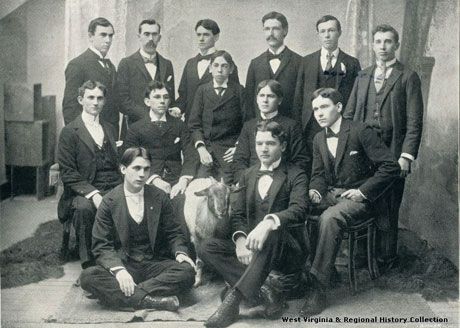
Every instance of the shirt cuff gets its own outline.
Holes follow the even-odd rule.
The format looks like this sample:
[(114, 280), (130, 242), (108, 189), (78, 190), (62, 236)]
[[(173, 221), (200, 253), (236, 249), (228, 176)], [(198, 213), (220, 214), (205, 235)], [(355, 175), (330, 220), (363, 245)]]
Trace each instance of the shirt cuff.
[(151, 184), (151, 182), (157, 178), (161, 178), (160, 177), (158, 174), (154, 174), (151, 176), (146, 180), (146, 184)]
[(367, 200), (367, 197), (362, 193), (360, 189), (357, 189), (358, 191), (365, 200)]
[(315, 189), (311, 189), (309, 190), (313, 192), (320, 198), (320, 202), (322, 198), (322, 197), (320, 193), (316, 190)]
[(192, 179), (193, 181), (193, 176), (189, 175), (184, 175), (180, 177), (180, 179), (184, 179), (188, 181), (186, 182), (189, 183)]
[(118, 272), (122, 270), (126, 270), (125, 267), (121, 266), (118, 266), (114, 267), (109, 269), (109, 270), (111, 274), (115, 276)]
[(245, 232), (241, 231), (237, 231), (233, 233), (232, 238), (232, 240), (235, 244), (237, 239), (236, 237), (240, 236), (238, 235), (244, 235), (242, 236), (247, 237), (247, 234)]
[(189, 255), (187, 253), (179, 251), (178, 250), (175, 254), (175, 258), (177, 258), (178, 255), (181, 254), (185, 255), (185, 256), (189, 257)]
[(281, 225), (279, 217), (275, 214), (268, 214), (263, 218), (264, 222), (266, 220), (272, 220), (275, 224), (272, 230), (277, 230), (280, 226)]
[(406, 153), (401, 153), (400, 157), (402, 157), (410, 160), (413, 161), (415, 160), (414, 156), (410, 154)]
[(205, 143), (203, 141), (199, 140), (200, 141), (195, 142), (195, 148), (197, 148), (202, 145), (205, 146)]
[(99, 193), (99, 190), (95, 190), (89, 193), (90, 194), (85, 195), (85, 198), (90, 199), (96, 194)]

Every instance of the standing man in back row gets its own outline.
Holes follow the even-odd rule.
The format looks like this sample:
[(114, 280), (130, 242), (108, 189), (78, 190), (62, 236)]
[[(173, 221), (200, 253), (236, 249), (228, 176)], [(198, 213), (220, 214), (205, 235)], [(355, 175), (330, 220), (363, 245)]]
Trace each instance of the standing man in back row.
[(115, 100), (116, 92), (116, 71), (115, 67), (107, 56), (109, 50), (111, 46), (114, 33), (113, 25), (106, 19), (101, 16), (92, 20), (88, 26), (89, 48), (79, 56), (71, 60), (68, 64), (65, 71), (65, 79), (66, 81), (62, 107), (65, 126), (82, 114), (82, 107), (77, 100), (79, 95), (79, 88), (88, 80), (98, 81), (104, 85), (106, 89), (104, 106), (100, 116), (102, 120), (112, 125), (113, 131), (113, 135), (117, 137), (119, 117), (118, 107)]
[(131, 124), (143, 118), (148, 118), (149, 109), (144, 102), (144, 92), (149, 83), (154, 80), (162, 82), (173, 99), (175, 92), (173, 66), (170, 60), (166, 59), (159, 54), (156, 49), (161, 39), (161, 27), (154, 19), (148, 19), (141, 22), (138, 29), (138, 36), (140, 44), (140, 49), (128, 57), (122, 59), (118, 68), (118, 79), (120, 102), (120, 111), (128, 116), (128, 124)]
[(288, 33), (288, 23), (287, 18), (282, 14), (274, 11), (267, 14), (262, 18), (263, 30), (268, 46), (268, 50), (252, 60), (249, 66), (246, 81), (246, 88), (248, 111), (249, 117), (260, 117), (258, 112), (255, 98), (258, 84), (262, 81), (271, 79), (277, 81), (281, 84), (284, 97), (282, 102), (279, 107), (279, 114), (293, 119), (293, 100), (297, 73), (300, 67), (301, 61), (301, 56), (288, 48), (284, 44), (284, 40)]
[[(178, 90), (179, 97), (176, 102), (177, 107), (171, 108), (171, 114), (177, 117), (183, 113), (185, 116), (185, 121), (188, 122), (195, 94), (199, 86), (212, 80), (212, 75), (210, 69), (211, 55), (216, 52), (215, 44), (218, 40), (220, 35), (220, 29), (218, 25), (214, 20), (208, 19), (203, 19), (198, 21), (195, 27), (196, 39), (199, 51), (197, 55), (189, 59), (186, 63), (183, 72)], [(239, 83), (238, 73), (236, 64), (233, 71), (229, 76), (229, 80)]]
[(341, 33), (341, 25), (339, 21), (336, 17), (329, 15), (325, 15), (318, 20), (316, 24), (316, 28), (319, 40), (321, 44), (321, 49), (304, 57), (297, 78), (294, 102), (295, 119), (301, 121), (306, 143), (307, 149), (311, 155), (314, 135), (321, 130), (313, 115), (311, 97), (314, 91), (320, 88), (333, 88), (339, 91), (342, 96), (343, 102), (343, 106), (345, 107), (353, 86), (356, 77), (361, 68), (359, 60), (347, 54), (340, 49), (338, 44)]

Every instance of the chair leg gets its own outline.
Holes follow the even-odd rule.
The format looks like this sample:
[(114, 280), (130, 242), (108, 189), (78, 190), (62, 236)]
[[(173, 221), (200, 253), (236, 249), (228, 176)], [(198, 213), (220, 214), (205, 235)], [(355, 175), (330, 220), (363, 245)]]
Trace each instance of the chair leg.
[(71, 222), (72, 221), (68, 220), (67, 221), (63, 223), (63, 235), (62, 240), (60, 253), (62, 260), (67, 261), (69, 260), (70, 254), (69, 245), (71, 229)]
[(350, 287), (351, 294), (353, 295), (356, 293), (357, 289), (356, 279), (355, 268), (355, 257), (354, 259), (355, 254), (354, 250), (355, 242), (355, 233), (350, 231), (348, 241), (349, 239), (349, 246), (348, 267), (348, 271)]
[(368, 247), (368, 262), (370, 275), (372, 280), (377, 279), (380, 275), (377, 263), (376, 256), (376, 228), (375, 224), (372, 224), (368, 229), (368, 241), (367, 239)]

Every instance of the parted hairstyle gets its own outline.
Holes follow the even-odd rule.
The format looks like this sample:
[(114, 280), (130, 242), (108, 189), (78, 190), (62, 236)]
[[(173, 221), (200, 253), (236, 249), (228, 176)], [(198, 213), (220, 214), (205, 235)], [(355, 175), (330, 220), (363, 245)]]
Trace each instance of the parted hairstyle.
[(120, 165), (127, 167), (138, 157), (141, 157), (150, 162), (151, 162), (151, 155), (149, 151), (146, 148), (142, 147), (131, 147), (127, 149), (126, 149), (121, 157), (120, 161)]
[(84, 97), (85, 91), (86, 89), (91, 90), (98, 88), (103, 92), (104, 98), (106, 95), (107, 90), (105, 85), (97, 81), (89, 80), (88, 80), (81, 85), (78, 90), (78, 94), (80, 97)]
[(278, 139), (280, 143), (280, 144), (287, 143), (288, 139), (287, 133), (286, 132), (280, 124), (274, 121), (259, 121), (257, 125), (257, 129), (256, 133), (259, 132), (270, 132), (273, 137)]
[(106, 27), (111, 26), (113, 30), (114, 29), (112, 24), (106, 18), (102, 17), (98, 17), (90, 21), (90, 22), (88, 26), (88, 33), (92, 35), (95, 33), (97, 26), (101, 26)]
[(219, 34), (220, 33), (220, 29), (218, 25), (214, 20), (210, 19), (202, 19), (197, 22), (195, 27), (195, 31), (201, 26), (206, 29), (211, 31), (213, 35)]
[(390, 32), (392, 33), (394, 37), (394, 41), (397, 43), (399, 43), (399, 35), (395, 28), (394, 29), (391, 25), (385, 24), (381, 24), (377, 26), (372, 30), (372, 36), (374, 37), (377, 32)]
[(271, 19), (275, 19), (279, 21), (284, 29), (288, 29), (288, 22), (286, 16), (285, 16), (279, 12), (273, 11), (266, 14), (262, 17), (262, 24), (264, 24), (266, 20)]
[(159, 34), (161, 31), (161, 26), (156, 20), (152, 19), (146, 19), (142, 21), (141, 21), (138, 27), (138, 33), (141, 34), (142, 29), (142, 25), (146, 24), (147, 25), (157, 25), (159, 28)]
[(329, 15), (323, 15), (316, 23), (316, 29), (318, 33), (318, 25), (325, 22), (333, 20), (336, 21), (336, 25), (339, 32), (341, 32), (341, 26), (340, 22), (335, 16)]
[(283, 98), (283, 92), (281, 84), (278, 81), (271, 79), (267, 80), (264, 80), (260, 82), (257, 86), (256, 96), (260, 91), (260, 90), (267, 86), (268, 86), (275, 95), (279, 98)]
[(169, 92), (164, 83), (160, 81), (154, 80), (153, 80), (149, 82), (145, 89), (144, 96), (146, 98), (150, 98), (150, 95), (153, 90), (157, 90), (165, 88), (168, 92), (169, 95)]
[(211, 55), (211, 64), (213, 63), (215, 59), (219, 57), (223, 57), (227, 62), (230, 66), (230, 67), (234, 67), (235, 65), (231, 55), (226, 51), (224, 50), (218, 50)]
[(331, 99), (331, 101), (335, 104), (339, 103), (339, 102), (343, 104), (343, 97), (341, 93), (337, 90), (333, 88), (322, 88), (315, 90), (312, 94), (311, 101), (312, 101), (318, 97), (321, 96), (321, 97)]

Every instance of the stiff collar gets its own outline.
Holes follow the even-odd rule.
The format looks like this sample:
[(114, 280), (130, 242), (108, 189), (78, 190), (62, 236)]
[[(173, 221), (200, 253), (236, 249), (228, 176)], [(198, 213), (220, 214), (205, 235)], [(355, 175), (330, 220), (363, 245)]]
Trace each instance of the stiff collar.
[(221, 87), (226, 89), (227, 87), (228, 89), (228, 77), (220, 86), (213, 78), (213, 86), (214, 88), (218, 88)]
[(261, 116), (263, 120), (267, 120), (272, 119), (278, 115), (278, 111), (276, 111), (269, 113), (265, 114), (261, 112), (260, 111), (260, 116)]
[(96, 49), (92, 44), (91, 46), (90, 44), (89, 49), (93, 52), (102, 60), (103, 59), (107, 59), (108, 61), (108, 58), (103, 56), (102, 56), (101, 52)]
[[(397, 60), (396, 57), (391, 60), (386, 62), (385, 61), (385, 66), (388, 67), (396, 63)], [(377, 61), (376, 63), (378, 67), (382, 67), (383, 66), (383, 62)]]
[(159, 118), (156, 116), (155, 115), (152, 111), (151, 109), (149, 112), (149, 115), (152, 122), (159, 121), (167, 122), (165, 121), (167, 121), (166, 117), (166, 113), (160, 118)]
[(144, 194), (144, 187), (142, 187), (142, 188), (139, 192), (135, 193), (133, 193), (127, 190), (127, 189), (125, 185), (123, 186), (125, 197), (142, 197)]
[(148, 59), (153, 60), (156, 58), (157, 52), (155, 51), (156, 52), (152, 55), (147, 53), (141, 48), (140, 47), (139, 51), (141, 55), (142, 56)]
[(275, 55), (277, 55), (281, 53), (286, 47), (284, 44), (283, 45), (279, 47), (276, 51), (277, 52), (272, 51), (269, 47), (268, 50), (269, 52)]
[(263, 170), (273, 171), (274, 170), (280, 165), (281, 161), (281, 156), (277, 161), (273, 162), (270, 166), (266, 167), (262, 162), (261, 165), (260, 169)]
[[(327, 53), (328, 55), (329, 51), (323, 47), (321, 49), (321, 57), (323, 58), (327, 58)], [(338, 46), (331, 54), (332, 54), (337, 60), (338, 56), (340, 49)]]
[(210, 55), (217, 51), (216, 47), (212, 46), (214, 47), (209, 48), (204, 52), (200, 51), (200, 54), (203, 56)]
[(100, 125), (99, 120), (99, 115), (95, 116), (93, 116), (89, 114), (83, 110), (81, 114), (82, 120), (85, 125), (95, 126)]
[(342, 116), (340, 115), (338, 119), (329, 127), (328, 128), (334, 132), (336, 134), (338, 134), (340, 130), (342, 120)]

